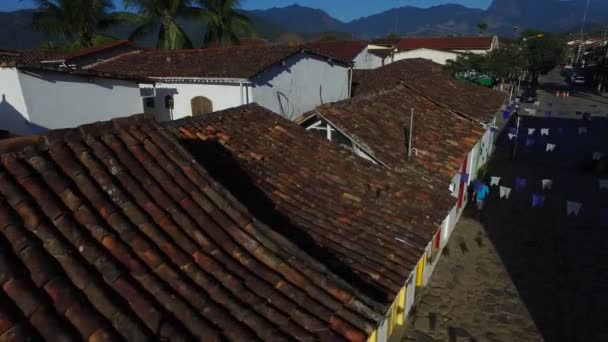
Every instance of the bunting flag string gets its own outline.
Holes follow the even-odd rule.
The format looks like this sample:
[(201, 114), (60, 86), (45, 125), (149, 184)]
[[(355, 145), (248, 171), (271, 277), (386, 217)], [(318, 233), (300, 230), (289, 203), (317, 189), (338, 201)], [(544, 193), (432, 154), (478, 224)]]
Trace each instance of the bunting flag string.
[(602, 159), (603, 155), (603, 153), (599, 152), (593, 152), (592, 157), (592, 158), (594, 161), (598, 161), (598, 160)]
[(545, 114), (546, 117), (551, 117), (552, 116), (552, 112), (550, 111), (546, 111)]
[(509, 197), (511, 193), (512, 189), (504, 186), (500, 186), (500, 190), (499, 188), (500, 194), (500, 198), (504, 198), (509, 199)]
[(533, 208), (537, 208), (544, 207), (545, 200), (545, 196), (536, 194), (532, 194), (532, 206)]
[(536, 130), (535, 128), (528, 128), (528, 135), (533, 135)]
[(580, 135), (588, 133), (587, 127), (585, 126), (580, 126), (578, 129), (578, 134)]
[(489, 185), (494, 186), (494, 185), (498, 186), (501, 178), (499, 177), (491, 177), (491, 184)]
[(507, 120), (510, 116), (510, 112), (506, 110), (504, 111), (503, 112), (503, 119)]
[(550, 179), (544, 179), (542, 180), (541, 181), (542, 185), (542, 189), (545, 190), (550, 190), (552, 189), (553, 181)]
[(553, 152), (555, 150), (556, 146), (557, 145), (553, 144), (547, 143), (546, 150), (546, 152)]
[(516, 136), (515, 134), (508, 133), (508, 136), (509, 140), (513, 140)]
[(599, 181), (598, 179), (599, 185), (599, 189), (607, 189), (608, 191), (608, 179), (600, 179)]
[(567, 216), (578, 216), (580, 211), (582, 207), (582, 203), (571, 201), (567, 201)]
[(515, 181), (515, 189), (517, 190), (521, 190), (525, 189), (527, 184), (527, 180), (524, 178), (517, 178)]
[(549, 129), (547, 128), (543, 128), (540, 130), (541, 136), (548, 136), (549, 134)]

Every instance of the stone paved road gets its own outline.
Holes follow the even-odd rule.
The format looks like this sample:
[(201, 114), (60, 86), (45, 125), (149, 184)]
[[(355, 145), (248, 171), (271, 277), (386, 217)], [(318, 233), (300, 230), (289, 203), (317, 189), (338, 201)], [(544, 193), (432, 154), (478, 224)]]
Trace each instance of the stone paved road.
[[(481, 217), (471, 208), (466, 211), (448, 245), (448, 254), (442, 256), (407, 328), (403, 341), (496, 341), (599, 342), (608, 341), (608, 226), (608, 190), (599, 190), (598, 179), (608, 179), (608, 173), (600, 174), (592, 157), (594, 151), (608, 156), (608, 120), (594, 117), (591, 121), (538, 117), (522, 117), (517, 159), (512, 160), (513, 142), (504, 136), (499, 139), (496, 153), (490, 165), (490, 175), (502, 177), (500, 184), (514, 188), (515, 178), (525, 178), (528, 183), (525, 189), (514, 190), (508, 200), (499, 198), (497, 186), (491, 188), (492, 193)], [(576, 102), (554, 103), (552, 109), (574, 113), (570, 117), (577, 117), (576, 108), (598, 105), (598, 110), (608, 112), (608, 102), (591, 95), (582, 94), (576, 99), (565, 99)], [(584, 203), (579, 216), (566, 216), (566, 200)], [(531, 208), (532, 194), (546, 196), (543, 208)], [(541, 179), (552, 179), (552, 190), (542, 190)], [(550, 136), (539, 136), (540, 128), (549, 128)], [(554, 152), (546, 152), (547, 142), (557, 146)], [(527, 128), (536, 128), (536, 133), (529, 137)], [(579, 135), (579, 127), (585, 127), (588, 132)], [(554, 84), (545, 82), (544, 87), (549, 88)], [(527, 138), (532, 138), (531, 144), (526, 146)]]

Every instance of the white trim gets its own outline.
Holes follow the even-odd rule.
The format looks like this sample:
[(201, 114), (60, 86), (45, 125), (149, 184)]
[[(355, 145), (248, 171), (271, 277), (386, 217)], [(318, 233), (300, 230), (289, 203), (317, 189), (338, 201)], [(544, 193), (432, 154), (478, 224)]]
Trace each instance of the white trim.
[(203, 77), (148, 77), (152, 79), (165, 82), (181, 82), (185, 81), (207, 83), (211, 83), (215, 82), (224, 83), (233, 83), (252, 84), (251, 80), (244, 78), (225, 78)]

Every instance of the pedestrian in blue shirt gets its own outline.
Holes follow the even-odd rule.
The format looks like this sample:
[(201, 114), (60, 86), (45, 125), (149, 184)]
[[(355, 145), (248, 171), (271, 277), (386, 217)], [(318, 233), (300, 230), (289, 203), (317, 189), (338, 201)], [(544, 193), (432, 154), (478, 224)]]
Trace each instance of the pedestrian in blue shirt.
[(476, 187), (475, 199), (476, 197), (477, 208), (480, 212), (483, 209), (485, 201), (490, 192), (490, 190), (488, 186), (487, 186), (485, 182), (481, 182), (477, 188)]

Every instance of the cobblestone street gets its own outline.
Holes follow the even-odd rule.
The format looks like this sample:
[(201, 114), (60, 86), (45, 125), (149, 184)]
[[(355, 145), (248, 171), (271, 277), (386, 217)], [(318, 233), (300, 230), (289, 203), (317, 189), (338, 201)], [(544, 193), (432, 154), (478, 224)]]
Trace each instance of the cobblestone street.
[(541, 341), (542, 338), (499, 257), (483, 226), (475, 218), (463, 217), (454, 233), (432, 277), (429, 287), (424, 289), (421, 301), (417, 307), (404, 341)]
[[(595, 154), (607, 155), (608, 119), (595, 117), (588, 121), (581, 120), (576, 108), (594, 108), (594, 115), (608, 114), (608, 102), (591, 95), (576, 94), (576, 98), (565, 99), (549, 106), (559, 114), (552, 117), (522, 117), (519, 136), (511, 141), (504, 132), (497, 142), (497, 149), (489, 168), (490, 176), (501, 177), (500, 184), (514, 189), (508, 199), (499, 197), (499, 186), (492, 186), (489, 200), (481, 216), (470, 207), (466, 210), (432, 276), (428, 287), (424, 288), (415, 311), (409, 321), (403, 341), (498, 341), (597, 342), (608, 341), (608, 327), (605, 323), (608, 309), (608, 190), (598, 186), (599, 180), (608, 178), (607, 170), (600, 170)], [(583, 204), (579, 215), (567, 215), (567, 201)], [(554, 73), (545, 79), (551, 82), (547, 87), (566, 86), (558, 82), (559, 78)], [(544, 204), (534, 208), (532, 203), (535, 196), (543, 196)], [(548, 92), (541, 89), (539, 97), (543, 102), (551, 98)], [(527, 183), (519, 189), (515, 188), (517, 179), (525, 179)], [(543, 189), (542, 180), (552, 180), (552, 188)], [(514, 142), (517, 141), (517, 156), (513, 160)], [(556, 146), (553, 152), (547, 152), (547, 144)], [(549, 134), (541, 135), (540, 129), (548, 130)], [(540, 108), (548, 108), (548, 103), (541, 103)]]

